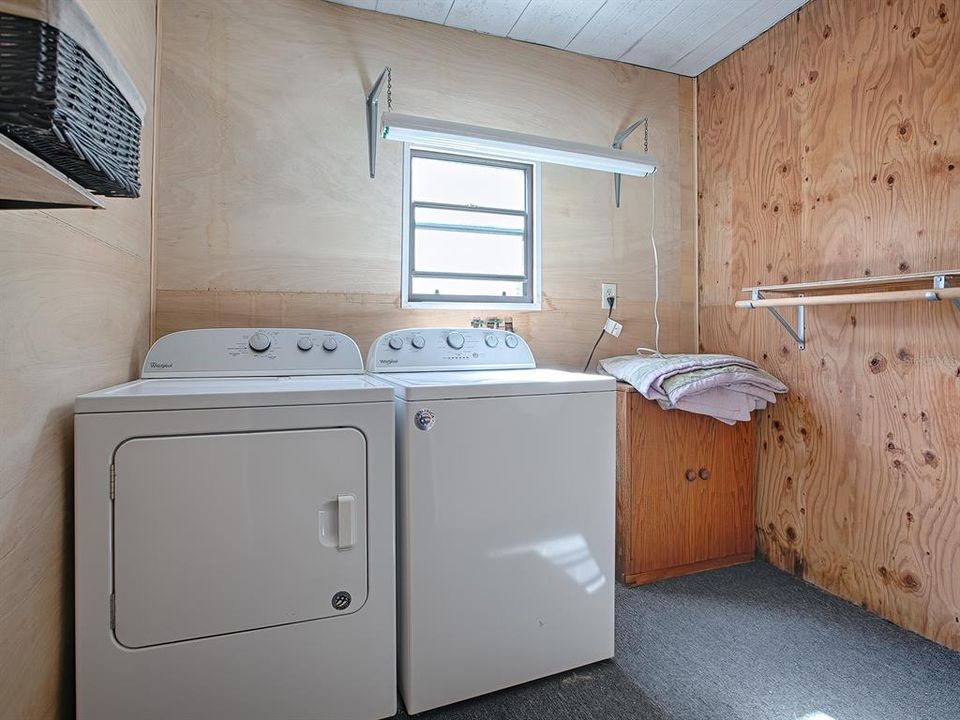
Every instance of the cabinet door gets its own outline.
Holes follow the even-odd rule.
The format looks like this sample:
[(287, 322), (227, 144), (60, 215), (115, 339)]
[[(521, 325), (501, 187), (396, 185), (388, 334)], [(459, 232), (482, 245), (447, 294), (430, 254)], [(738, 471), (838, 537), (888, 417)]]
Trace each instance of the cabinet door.
[(656, 404), (637, 395), (631, 397), (630, 430), (632, 460), (634, 564), (626, 569), (626, 576), (679, 567), (750, 552), (752, 548), (752, 497), (753, 423), (740, 423), (731, 427), (710, 418), (680, 411), (664, 411)]

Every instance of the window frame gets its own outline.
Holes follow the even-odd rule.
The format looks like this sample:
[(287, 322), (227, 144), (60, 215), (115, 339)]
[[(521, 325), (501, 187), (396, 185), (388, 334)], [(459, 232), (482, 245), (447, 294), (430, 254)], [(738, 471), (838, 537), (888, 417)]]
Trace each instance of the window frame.
[[(481, 153), (438, 150), (408, 143), (403, 143), (403, 158), (401, 284), (401, 307), (409, 309), (491, 309), (520, 311), (541, 309), (540, 167), (538, 162), (511, 160)], [(418, 295), (410, 292), (414, 274), (414, 204), (412, 200), (411, 172), (414, 156), (519, 169), (527, 173), (526, 211), (519, 211), (437, 203), (415, 203), (420, 207), (506, 214), (526, 217), (524, 240), (524, 263), (526, 276), (499, 276), (486, 274), (444, 273), (418, 273), (421, 277), (425, 276), (473, 279), (514, 279), (526, 282), (526, 293), (521, 297), (510, 296), (499, 299), (495, 296), (439, 295)]]

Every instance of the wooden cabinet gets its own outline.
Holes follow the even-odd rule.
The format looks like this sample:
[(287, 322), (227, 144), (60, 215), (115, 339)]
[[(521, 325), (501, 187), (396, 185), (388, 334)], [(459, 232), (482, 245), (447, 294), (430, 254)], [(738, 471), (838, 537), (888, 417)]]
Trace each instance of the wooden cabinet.
[(617, 576), (626, 584), (640, 584), (664, 578), (751, 561), (754, 556), (754, 429), (752, 421), (730, 426), (708, 417), (681, 411), (666, 411), (625, 383), (617, 384)]

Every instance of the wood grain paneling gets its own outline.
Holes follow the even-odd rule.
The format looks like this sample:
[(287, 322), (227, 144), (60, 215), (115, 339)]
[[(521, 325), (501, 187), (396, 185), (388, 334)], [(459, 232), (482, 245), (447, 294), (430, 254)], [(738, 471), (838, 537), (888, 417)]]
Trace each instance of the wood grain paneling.
[(887, 2), (815, 0), (699, 78), (700, 346), (707, 351), (734, 351), (756, 359), (791, 386), (791, 394), (758, 417), (757, 536), (760, 550), (772, 562), (897, 623), (960, 650), (960, 422), (960, 314), (947, 303), (814, 307), (807, 312), (807, 349), (801, 353), (766, 312), (734, 309), (740, 286), (949, 269), (960, 262), (960, 88), (960, 4), (954, 0), (891, 0)]
[[(141, 199), (103, 199), (103, 210), (0, 211), (0, 377), (0, 719), (73, 718), (72, 489), (73, 399), (77, 394), (134, 378), (149, 341), (152, 109), (148, 107), (141, 165), (143, 184)], [(148, 101), (153, 97), (156, 6), (154, 0), (84, 0), (84, 5)]]
[(654, 280), (649, 239), (651, 193), (656, 182), (656, 227), (662, 265), (663, 348), (695, 349), (694, 88), (690, 79), (516, 42), (310, 0), (286, 0), (276, 3), (169, 0), (163, 3), (163, 56), (160, 80), (160, 134), (158, 143), (157, 334), (201, 324), (282, 325), (296, 319), (353, 334), (362, 345), (381, 331), (404, 326), (468, 322), (474, 313), (400, 310), (401, 146), (381, 141), (376, 180), (368, 178), (363, 93), (385, 64), (393, 67), (393, 103), (396, 110), (608, 145), (616, 131), (643, 114), (650, 116), (650, 151), (662, 159), (654, 180), (624, 178), (623, 208), (615, 210), (611, 175), (546, 165), (542, 173), (543, 278), (544, 311), (513, 314), (517, 329), (528, 337), (541, 364), (581, 368), (606, 315), (599, 301), (600, 282), (618, 283), (618, 319), (626, 326), (620, 340), (604, 339), (601, 357), (653, 342), (650, 314)]
[[(395, 294), (277, 293), (213, 291), (179, 291), (159, 290), (157, 294), (156, 332), (159, 336), (182, 329), (210, 327), (267, 326), (352, 328), (348, 331), (364, 352), (380, 334), (405, 326), (466, 326), (475, 313), (468, 311), (425, 310), (414, 313), (400, 309)], [(548, 358), (560, 366), (582, 368), (591, 346), (572, 345), (566, 342), (571, 333), (596, 336), (598, 329), (592, 301), (580, 300), (567, 301), (544, 298), (550, 310), (540, 313), (517, 313), (513, 315), (515, 330), (529, 341), (539, 359)], [(622, 313), (644, 318), (626, 327), (619, 338), (608, 337), (601, 347), (606, 355), (631, 354), (638, 343), (645, 342), (654, 334), (651, 302), (622, 301)], [(672, 345), (682, 342), (675, 331), (683, 318), (690, 318), (694, 307), (660, 303), (663, 345)]]

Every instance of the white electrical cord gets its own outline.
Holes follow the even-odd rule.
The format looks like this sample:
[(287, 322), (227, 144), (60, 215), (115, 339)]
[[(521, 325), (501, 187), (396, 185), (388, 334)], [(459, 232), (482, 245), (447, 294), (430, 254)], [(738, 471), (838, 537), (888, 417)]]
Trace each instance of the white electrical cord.
[(655, 274), (655, 296), (653, 313), (655, 322), (655, 349), (640, 347), (636, 348), (636, 353), (652, 353), (659, 357), (663, 357), (660, 348), (660, 323), (658, 311), (658, 307), (660, 295), (660, 278), (658, 252), (655, 237), (655, 184), (656, 172), (651, 177), (651, 213), (650, 240), (653, 254)]

